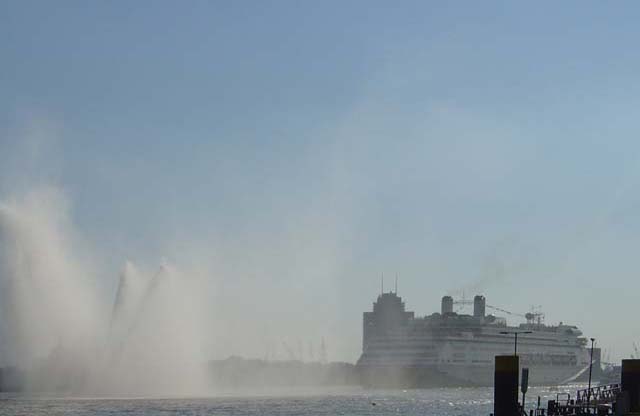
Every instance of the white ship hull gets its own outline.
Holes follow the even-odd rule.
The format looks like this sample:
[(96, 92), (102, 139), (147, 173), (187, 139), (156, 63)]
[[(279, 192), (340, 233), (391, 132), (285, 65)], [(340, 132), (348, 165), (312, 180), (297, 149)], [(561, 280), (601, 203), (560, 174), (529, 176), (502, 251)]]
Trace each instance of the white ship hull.
[[(494, 376), (494, 360), (496, 355), (509, 355), (503, 348), (491, 348), (486, 344), (478, 343), (484, 347), (481, 357), (472, 351), (477, 349), (477, 344), (471, 340), (463, 344), (455, 342), (457, 351), (461, 351), (463, 347), (470, 353), (457, 352), (455, 363), (452, 357), (453, 343), (444, 343), (440, 349), (436, 359), (418, 359), (423, 353), (418, 353), (402, 355), (392, 349), (372, 360), (365, 355), (361, 359), (358, 364), (365, 385), (372, 386), (422, 387), (441, 386), (493, 386)], [(589, 358), (587, 350), (581, 349), (558, 351), (559, 348), (543, 348), (534, 345), (529, 347), (525, 346), (520, 354), (520, 366), (529, 368), (529, 384), (534, 385), (555, 385), (569, 383), (589, 369)], [(559, 363), (553, 364), (553, 357), (564, 357), (568, 358)], [(536, 363), (532, 357), (539, 358)], [(423, 350), (434, 350), (431, 348), (426, 348)]]
[(446, 312), (416, 319), (412, 312), (406, 312), (400, 298), (392, 293), (382, 295), (374, 305), (374, 312), (365, 312), (364, 317), (363, 353), (358, 362), (363, 385), (368, 386), (426, 387), (433, 386), (488, 386), (493, 384), (495, 355), (510, 355), (514, 353), (514, 335), (507, 332), (519, 331), (517, 350), (521, 367), (529, 368), (529, 384), (534, 385), (555, 385), (570, 382), (588, 370), (590, 362), (589, 350), (585, 348), (586, 341), (576, 327), (564, 325), (548, 326), (538, 323), (523, 324), (518, 327), (509, 327), (504, 320), (491, 316), (485, 316), (483, 311), (473, 316)]

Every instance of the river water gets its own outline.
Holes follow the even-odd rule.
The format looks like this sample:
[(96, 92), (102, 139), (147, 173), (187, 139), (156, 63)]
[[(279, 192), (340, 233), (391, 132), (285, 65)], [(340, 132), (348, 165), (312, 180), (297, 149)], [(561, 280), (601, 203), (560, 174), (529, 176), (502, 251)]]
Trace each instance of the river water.
[[(458, 388), (411, 390), (365, 390), (356, 388), (343, 389), (287, 390), (260, 392), (228, 393), (211, 397), (171, 398), (128, 397), (124, 398), (100, 397), (65, 397), (0, 394), (0, 415), (84, 415), (95, 416), (118, 415), (136, 416), (175, 415), (265, 416), (278, 415), (396, 415), (485, 416), (492, 412), (493, 388)], [(532, 387), (527, 394), (527, 404), (535, 406), (539, 394), (542, 402), (546, 407), (546, 401), (568, 392), (574, 397), (577, 388), (582, 386)]]

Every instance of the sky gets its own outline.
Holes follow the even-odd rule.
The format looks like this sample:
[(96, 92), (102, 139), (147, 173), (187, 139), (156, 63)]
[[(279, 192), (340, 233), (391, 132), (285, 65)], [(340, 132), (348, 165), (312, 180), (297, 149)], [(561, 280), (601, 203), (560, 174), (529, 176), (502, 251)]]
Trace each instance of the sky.
[(520, 314), (540, 306), (548, 323), (577, 324), (616, 360), (631, 355), (633, 342), (640, 342), (636, 295), (640, 288), (636, 249), (640, 242), (640, 56), (638, 52), (640, 5), (634, 2), (379, 2), (375, 1), (271, 2), (69, 2), (1, 1), (0, 10), (0, 199), (12, 199), (37, 189), (55, 188), (67, 199), (74, 231), (97, 265), (96, 278), (106, 304), (114, 298), (118, 275), (128, 259), (153, 267), (168, 259), (186, 269), (206, 270), (215, 336), (211, 357), (284, 355), (287, 346), (327, 343), (329, 359), (355, 362), (361, 349), (361, 318), (379, 293), (383, 273), (387, 292), (396, 276), (407, 308), (422, 316), (439, 310), (442, 295), (485, 295), (488, 303)]

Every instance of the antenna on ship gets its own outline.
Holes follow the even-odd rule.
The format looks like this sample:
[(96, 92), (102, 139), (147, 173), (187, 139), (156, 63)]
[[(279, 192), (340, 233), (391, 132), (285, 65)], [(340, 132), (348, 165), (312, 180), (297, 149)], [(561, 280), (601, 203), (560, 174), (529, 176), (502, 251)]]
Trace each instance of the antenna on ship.
[(384, 294), (384, 273), (382, 273), (381, 276), (381, 294)]
[(395, 285), (395, 294), (397, 295), (398, 278), (398, 274), (396, 272)]

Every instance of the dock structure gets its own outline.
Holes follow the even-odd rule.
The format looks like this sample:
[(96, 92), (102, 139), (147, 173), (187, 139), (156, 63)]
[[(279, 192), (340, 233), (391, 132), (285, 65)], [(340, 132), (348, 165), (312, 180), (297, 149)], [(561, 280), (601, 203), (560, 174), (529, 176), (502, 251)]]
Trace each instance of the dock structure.
[(555, 400), (548, 400), (546, 408), (540, 407), (540, 396), (536, 408), (528, 411), (518, 401), (518, 356), (495, 356), (494, 412), (490, 416), (571, 416), (594, 415), (602, 416), (609, 415), (632, 416), (640, 416), (640, 359), (628, 359), (622, 360), (621, 382), (617, 384), (604, 385), (578, 390), (573, 398), (568, 394), (557, 394)]
[(515, 355), (510, 355), (506, 356), (495, 356), (494, 387), (494, 416), (512, 416), (517, 413), (518, 405), (518, 385), (519, 357)]
[(627, 359), (622, 360), (621, 379), (621, 390), (625, 396), (623, 398), (625, 406), (628, 404), (628, 411), (632, 414), (640, 414), (640, 359)]

